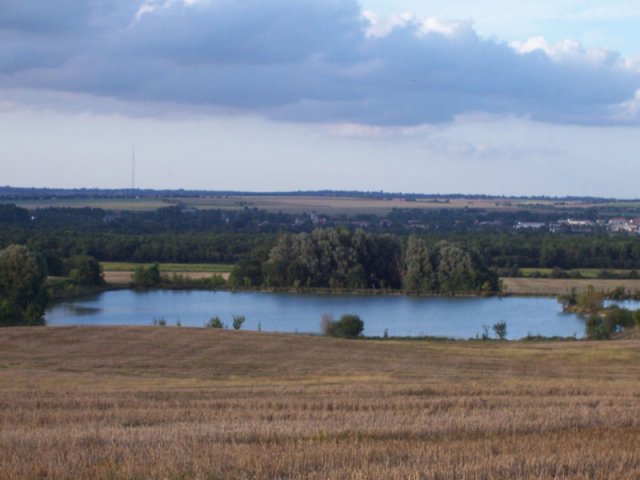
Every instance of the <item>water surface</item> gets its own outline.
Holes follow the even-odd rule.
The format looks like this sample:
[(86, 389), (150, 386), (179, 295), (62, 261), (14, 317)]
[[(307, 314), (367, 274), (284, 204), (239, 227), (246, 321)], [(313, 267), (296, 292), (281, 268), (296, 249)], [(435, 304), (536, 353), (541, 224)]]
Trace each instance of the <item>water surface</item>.
[(164, 319), (170, 326), (179, 322), (184, 326), (202, 327), (213, 315), (218, 315), (226, 325), (231, 326), (233, 315), (244, 315), (246, 319), (243, 329), (281, 332), (320, 333), (321, 318), (325, 313), (337, 318), (346, 313), (357, 313), (365, 323), (365, 335), (382, 336), (387, 329), (389, 336), (442, 336), (456, 338), (471, 338), (482, 335), (484, 326), (490, 326), (501, 321), (507, 322), (508, 339), (519, 339), (529, 334), (549, 336), (576, 336), (580, 339), (584, 334), (584, 322), (578, 315), (563, 313), (560, 304), (552, 298), (508, 297), (484, 297), (464, 298), (432, 297), (325, 295), (243, 292), (181, 291), (159, 290), (144, 292), (127, 290), (105, 292), (97, 296), (54, 304), (47, 311), (45, 319), (48, 325), (152, 325), (155, 320)]

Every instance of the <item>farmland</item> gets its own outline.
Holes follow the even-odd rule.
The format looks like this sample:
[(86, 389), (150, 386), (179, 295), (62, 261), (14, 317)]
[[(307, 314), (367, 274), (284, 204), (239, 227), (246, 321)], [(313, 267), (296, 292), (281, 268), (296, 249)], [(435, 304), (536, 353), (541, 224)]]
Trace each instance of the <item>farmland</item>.
[(639, 478), (640, 456), (636, 447), (640, 418), (640, 341), (547, 343), (347, 341), (315, 337), (244, 332), (151, 327), (143, 328), (77, 328), (3, 329), (0, 335), (0, 477), (11, 480), (21, 478), (518, 478)]
[(281, 212), (292, 214), (308, 213), (314, 211), (319, 214), (332, 215), (347, 215), (368, 214), (384, 216), (396, 208), (416, 210), (449, 209), (479, 209), (503, 211), (519, 211), (523, 210), (550, 211), (582, 210), (596, 206), (605, 206), (609, 208), (638, 208), (638, 202), (617, 201), (605, 204), (600, 203), (596, 204), (589, 200), (563, 200), (492, 197), (427, 197), (385, 196), (378, 198), (373, 195), (366, 196), (300, 195), (278, 195), (213, 194), (198, 196), (158, 196), (119, 198), (50, 198), (0, 199), (0, 203), (13, 203), (20, 207), (32, 210), (39, 208), (56, 207), (80, 208), (85, 207), (98, 208), (114, 211), (148, 211), (173, 205), (179, 205), (200, 210), (216, 209), (229, 210), (240, 210), (246, 207), (259, 209), (271, 212)]
[[(577, 269), (571, 269), (564, 272), (569, 276), (577, 278), (592, 279), (600, 278), (603, 273), (606, 273), (623, 278), (628, 277), (632, 271), (628, 269), (609, 269), (607, 270), (591, 268), (581, 268)], [(523, 277), (553, 277), (554, 269), (550, 268), (521, 268), (520, 271)]]
[[(219, 275), (223, 278), (227, 279), (233, 266), (228, 264), (193, 264), (171, 263), (161, 263), (159, 267), (161, 274), (170, 276), (176, 274), (191, 279), (202, 279), (211, 277), (213, 275)], [(112, 284), (126, 284), (131, 282), (134, 270), (139, 266), (147, 267), (152, 264), (125, 262), (101, 262), (105, 281)]]
[(30, 199), (10, 200), (4, 199), (0, 200), (0, 203), (11, 203), (30, 210), (55, 207), (60, 208), (98, 208), (113, 211), (130, 211), (139, 212), (156, 210), (160, 208), (169, 206), (170, 204), (159, 198), (60, 198), (40, 199)]
[(511, 295), (531, 295), (556, 296), (565, 294), (574, 287), (579, 291), (585, 291), (591, 286), (597, 290), (610, 291), (620, 287), (624, 287), (626, 291), (631, 293), (640, 292), (640, 279), (598, 279), (594, 278), (580, 279), (529, 278), (527, 277), (520, 278), (501, 278), (504, 293)]

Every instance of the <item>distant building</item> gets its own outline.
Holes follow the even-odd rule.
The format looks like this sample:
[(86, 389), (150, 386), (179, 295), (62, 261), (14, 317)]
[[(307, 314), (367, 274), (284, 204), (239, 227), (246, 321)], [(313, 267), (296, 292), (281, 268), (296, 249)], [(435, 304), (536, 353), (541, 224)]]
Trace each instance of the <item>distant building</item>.
[(613, 218), (609, 220), (607, 228), (609, 232), (618, 233), (639, 233), (640, 229), (640, 225), (637, 221), (637, 219)]
[(543, 228), (547, 225), (545, 223), (535, 222), (518, 222), (514, 225), (514, 229), (519, 230), (529, 229), (532, 230), (538, 230)]
[(359, 220), (355, 220), (350, 223), (355, 227), (360, 228), (368, 228), (370, 223), (369, 221)]
[(312, 212), (310, 215), (311, 220), (314, 225), (325, 225), (327, 222), (327, 217), (321, 215), (317, 215), (316, 212)]

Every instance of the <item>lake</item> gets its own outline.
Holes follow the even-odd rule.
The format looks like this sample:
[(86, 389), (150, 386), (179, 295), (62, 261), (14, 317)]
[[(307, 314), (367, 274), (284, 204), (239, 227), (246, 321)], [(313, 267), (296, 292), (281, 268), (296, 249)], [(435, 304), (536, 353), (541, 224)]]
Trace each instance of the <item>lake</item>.
[(243, 315), (247, 319), (242, 329), (279, 332), (320, 333), (321, 316), (328, 313), (337, 319), (343, 314), (352, 313), (359, 315), (365, 323), (365, 336), (382, 336), (387, 329), (389, 336), (439, 336), (455, 338), (471, 338), (482, 335), (483, 325), (490, 326), (503, 320), (507, 325), (507, 339), (518, 339), (530, 335), (584, 337), (584, 320), (576, 314), (563, 313), (561, 305), (553, 298), (509, 297), (430, 297), (330, 295), (211, 291), (183, 291), (157, 290), (141, 292), (131, 290), (108, 291), (97, 296), (52, 304), (45, 314), (47, 325), (152, 325), (155, 320), (164, 319), (170, 326), (179, 321), (183, 326), (201, 327), (214, 315), (218, 315), (227, 326), (231, 325), (233, 315)]

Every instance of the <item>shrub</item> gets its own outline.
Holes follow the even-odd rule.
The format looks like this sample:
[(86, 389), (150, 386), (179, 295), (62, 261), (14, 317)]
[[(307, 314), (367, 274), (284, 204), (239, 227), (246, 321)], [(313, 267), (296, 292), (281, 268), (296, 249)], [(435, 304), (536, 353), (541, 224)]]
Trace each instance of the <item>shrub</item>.
[(133, 282), (136, 287), (141, 287), (146, 288), (156, 286), (161, 282), (161, 278), (159, 269), (159, 265), (156, 263), (147, 267), (143, 265), (137, 266), (134, 272), (133, 277)]
[(567, 292), (567, 294), (561, 295), (558, 297), (558, 301), (563, 304), (563, 307), (565, 310), (570, 307), (577, 305), (578, 299), (578, 295), (576, 287), (571, 287), (570, 291)]
[(244, 316), (240, 315), (234, 315), (232, 325), (234, 330), (240, 330), (242, 326), (246, 319)]
[(227, 327), (225, 325), (218, 316), (214, 316), (204, 325), (208, 328), (212, 328), (223, 329)]
[(564, 279), (569, 278), (569, 273), (564, 270), (560, 268), (556, 267), (555, 266), (552, 270), (551, 275), (552, 278)]
[(626, 298), (626, 290), (624, 286), (618, 286), (612, 290), (607, 293), (608, 298), (612, 299), (613, 300), (622, 300)]
[(364, 329), (364, 323), (357, 314), (345, 314), (337, 321), (331, 321), (325, 325), (325, 319), (323, 316), (323, 328), (325, 335), (342, 338), (355, 338), (360, 337)]
[(589, 285), (586, 291), (577, 294), (576, 304), (580, 312), (590, 313), (597, 312), (603, 309), (603, 305), (605, 294), (601, 291), (596, 290), (593, 286)]
[(482, 327), (483, 332), (481, 338), (484, 342), (485, 341), (490, 339), (489, 330), (489, 326), (485, 324), (483, 324)]
[(332, 315), (328, 314), (324, 314), (322, 317), (321, 322), (321, 331), (322, 331), (324, 335), (329, 336), (332, 326), (335, 322), (335, 321)]
[(588, 318), (586, 323), (586, 327), (587, 337), (592, 340), (602, 340), (609, 339), (612, 333), (607, 321), (599, 314), (593, 313)]

